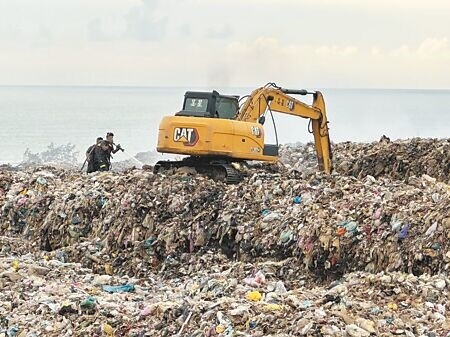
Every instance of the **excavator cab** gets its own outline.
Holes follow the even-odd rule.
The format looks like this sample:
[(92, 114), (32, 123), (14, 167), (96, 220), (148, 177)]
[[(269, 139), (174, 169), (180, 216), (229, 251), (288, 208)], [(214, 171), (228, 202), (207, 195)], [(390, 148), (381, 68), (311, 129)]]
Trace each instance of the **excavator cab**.
[(211, 92), (199, 92), (189, 91), (185, 93), (185, 96), (182, 110), (175, 114), (177, 116), (203, 117), (212, 118), (231, 119), (235, 119), (239, 109), (238, 96), (231, 96), (221, 95), (215, 90)]

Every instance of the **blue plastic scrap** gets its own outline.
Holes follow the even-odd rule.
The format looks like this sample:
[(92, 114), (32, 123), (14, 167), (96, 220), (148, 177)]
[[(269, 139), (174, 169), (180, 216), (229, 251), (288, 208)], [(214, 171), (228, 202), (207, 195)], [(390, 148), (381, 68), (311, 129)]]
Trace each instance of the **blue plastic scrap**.
[(115, 293), (134, 292), (135, 290), (135, 286), (132, 284), (127, 284), (123, 285), (113, 286), (105, 285), (103, 286), (103, 290), (106, 292), (111, 293)]
[(18, 327), (14, 326), (12, 327), (11, 327), (7, 330), (6, 335), (9, 337), (15, 337), (17, 336), (19, 331)]
[(410, 227), (410, 224), (407, 224), (403, 226), (398, 235), (399, 240), (400, 239), (404, 239), (408, 236)]
[(271, 211), (267, 209), (263, 209), (261, 212), (262, 215), (265, 216), (271, 213)]

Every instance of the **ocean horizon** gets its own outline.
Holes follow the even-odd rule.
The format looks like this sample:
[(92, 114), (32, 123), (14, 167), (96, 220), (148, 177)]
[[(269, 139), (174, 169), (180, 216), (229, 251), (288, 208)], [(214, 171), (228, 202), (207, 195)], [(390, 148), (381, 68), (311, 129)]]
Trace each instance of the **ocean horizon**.
[[(172, 115), (181, 109), (185, 91), (189, 90), (210, 91), (214, 89), (223, 94), (233, 94), (242, 96), (250, 93), (255, 88), (204, 87), (105, 86), (0, 85), (0, 132), (2, 136), (2, 146), (0, 150), (0, 163), (20, 163), (27, 148), (32, 153), (44, 152), (50, 144), (61, 145), (70, 143), (75, 146), (81, 160), (86, 149), (94, 142), (96, 137), (103, 136), (110, 131), (115, 132), (115, 141), (125, 148), (127, 154), (117, 153), (115, 160), (125, 160), (139, 152), (156, 151), (156, 142), (159, 122), (164, 115)], [(317, 88), (306, 88), (310, 90), (319, 90), (323, 93), (326, 105), (332, 142), (352, 141), (357, 142), (369, 142), (378, 140), (384, 134), (393, 140), (418, 137), (427, 138), (447, 138), (450, 133), (450, 89)], [(313, 141), (312, 137), (307, 130), (308, 120), (276, 113), (274, 116), (280, 144)], [(275, 143), (275, 134), (273, 124), (268, 120), (265, 125), (266, 143)], [(308, 103), (312, 102), (310, 97), (298, 96), (300, 100)]]

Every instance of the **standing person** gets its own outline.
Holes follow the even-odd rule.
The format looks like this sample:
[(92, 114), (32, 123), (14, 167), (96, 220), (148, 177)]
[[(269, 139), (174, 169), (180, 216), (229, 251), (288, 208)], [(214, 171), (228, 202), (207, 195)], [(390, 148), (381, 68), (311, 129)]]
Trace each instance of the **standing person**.
[(124, 151), (121, 147), (120, 144), (115, 145), (113, 139), (114, 135), (112, 132), (108, 132), (106, 136), (106, 140), (108, 144), (108, 154), (109, 162), (111, 162), (112, 156), (112, 154), (114, 154), (118, 152), (119, 150)]
[(106, 136), (106, 140), (109, 144), (108, 143), (109, 148), (108, 150), (110, 155), (113, 154), (117, 153), (120, 150), (122, 150), (120, 144), (115, 145), (113, 139), (114, 135), (112, 132), (108, 132)]
[(95, 171), (94, 164), (94, 150), (96, 146), (100, 144), (103, 139), (102, 137), (98, 137), (96, 140), (96, 144), (90, 146), (86, 151), (86, 158), (85, 163), (86, 161), (88, 162), (87, 173), (90, 173)]
[(103, 140), (99, 143), (101, 144), (96, 145), (93, 151), (94, 165), (94, 171), (109, 171), (110, 167), (110, 163), (109, 146), (108, 141), (104, 140)]

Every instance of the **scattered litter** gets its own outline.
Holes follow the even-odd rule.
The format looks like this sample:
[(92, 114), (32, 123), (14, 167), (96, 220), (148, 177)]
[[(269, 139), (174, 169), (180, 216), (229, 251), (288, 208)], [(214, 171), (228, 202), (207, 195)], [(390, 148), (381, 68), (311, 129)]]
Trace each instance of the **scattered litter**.
[(238, 185), (227, 185), (200, 175), (188, 176), (181, 170), (165, 176), (153, 174), (146, 170), (130, 170), (124, 173), (95, 173), (88, 176), (78, 172), (50, 167), (0, 171), (0, 290), (0, 336), (196, 336), (369, 336), (373, 335), (446, 336), (450, 330), (449, 313), (450, 226), (449, 149), (449, 140), (416, 140), (367, 144), (342, 143), (334, 146), (335, 174), (329, 176), (316, 171), (314, 149), (311, 145), (282, 147), (282, 164), (246, 167), (246, 178)]

